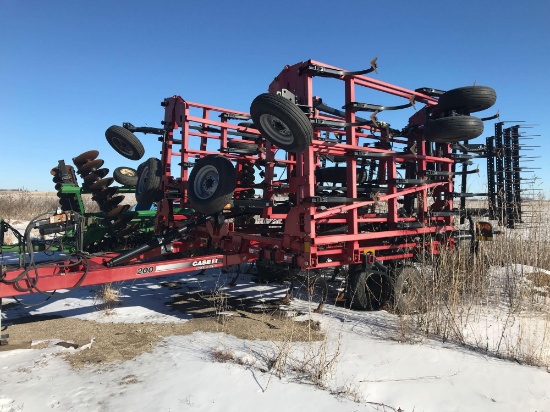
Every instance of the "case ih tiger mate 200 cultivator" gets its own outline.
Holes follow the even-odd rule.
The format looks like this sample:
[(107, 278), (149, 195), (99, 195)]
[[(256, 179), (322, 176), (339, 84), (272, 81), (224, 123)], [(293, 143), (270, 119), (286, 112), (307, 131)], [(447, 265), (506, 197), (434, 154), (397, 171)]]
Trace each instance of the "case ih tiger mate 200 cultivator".
[[(391, 296), (403, 296), (419, 274), (412, 261), (439, 254), (443, 248), (453, 248), (461, 239), (492, 239), (492, 225), (479, 219), (485, 215), (509, 226), (521, 221), (518, 126), (503, 130), (503, 122), (496, 123), (495, 135), (482, 144), (467, 143), (482, 134), (485, 122), (498, 116), (481, 118), (470, 115), (492, 107), (496, 100), (495, 90), (484, 86), (461, 87), (446, 92), (429, 88), (410, 90), (366, 76), (376, 70), (376, 58), (367, 70), (351, 72), (311, 60), (285, 67), (269, 86), (268, 92), (255, 97), (248, 113), (186, 101), (180, 95), (167, 98), (160, 104), (164, 109), (163, 128), (136, 127), (129, 123), (107, 128), (106, 137), (115, 150), (128, 159), (139, 160), (145, 151), (135, 132), (157, 135), (161, 146), (161, 158), (150, 157), (136, 169), (117, 168), (114, 179), (124, 186), (116, 187), (95, 150), (74, 157), (74, 168), (61, 161), (52, 171), (60, 199), (60, 212), (43, 220), (31, 222), (30, 228), (38, 228), (43, 233), (57, 233), (57, 248), (70, 252), (64, 261), (35, 263), (33, 249), (37, 248), (25, 233), (19, 247), (31, 257), (11, 266), (4, 266), (0, 283), (0, 297), (4, 297), (213, 268), (221, 268), (255, 261), (260, 278), (306, 279), (309, 289), (319, 291), (325, 300), (328, 280), (345, 279), (337, 299), (346, 299), (356, 309), (376, 309)], [(465, 193), (472, 158), (487, 158), (489, 191), (483, 194)], [(313, 94), (315, 81), (340, 82), (344, 106), (335, 109)], [(412, 116), (401, 130), (377, 118), (383, 112), (411, 108)], [(400, 105), (385, 106), (357, 101), (356, 94), (389, 94), (403, 99)], [(466, 197), (485, 194), (489, 200), (488, 210), (465, 208)], [(92, 193), (102, 212), (85, 214), (81, 193)], [(124, 191), (135, 191), (138, 204), (134, 211), (122, 203)], [(457, 229), (460, 222), (470, 222), (470, 229)], [(461, 191), (455, 191), (455, 177), (461, 179)], [(406, 299), (399, 299), (401, 306), (412, 303)], [(2, 231), (12, 229), (3, 222)], [(77, 173), (84, 181), (78, 186)]]

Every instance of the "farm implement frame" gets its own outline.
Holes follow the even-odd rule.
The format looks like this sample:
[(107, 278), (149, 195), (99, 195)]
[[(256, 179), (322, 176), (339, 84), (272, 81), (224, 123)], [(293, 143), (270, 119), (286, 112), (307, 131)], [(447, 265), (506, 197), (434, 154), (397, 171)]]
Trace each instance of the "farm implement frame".
[[(519, 125), (503, 131), (501, 122), (495, 124), (496, 137), (486, 139), (486, 144), (468, 143), (483, 133), (484, 123), (496, 119), (497, 115), (482, 118), (471, 115), (493, 107), (497, 93), (487, 86), (469, 86), (445, 91), (429, 88), (410, 90), (366, 76), (378, 69), (375, 58), (368, 69), (352, 72), (309, 59), (284, 68), (268, 87), (268, 92), (256, 96), (247, 112), (187, 101), (179, 96), (164, 98), (162, 128), (137, 127), (129, 123), (107, 128), (106, 139), (119, 154), (134, 162), (143, 158), (144, 148), (136, 133), (156, 135), (161, 145), (161, 158), (150, 157), (135, 168), (118, 168), (111, 178), (94, 149), (73, 158), (74, 167), (60, 161), (52, 171), (61, 207), (42, 228), (41, 234), (63, 233), (74, 241), (67, 257), (59, 262), (33, 263), (33, 246), (26, 247), (32, 256), (2, 270), (0, 298), (154, 276), (231, 266), (254, 261), (261, 279), (305, 277), (312, 291), (318, 287), (326, 300), (326, 280), (341, 276), (344, 280), (338, 299), (347, 299), (356, 309), (376, 309), (414, 283), (420, 275), (413, 262), (432, 257), (466, 239), (475, 242), (492, 239), (494, 229), (486, 217), (511, 226), (521, 222)], [(466, 193), (467, 176), (479, 170), (467, 168), (475, 158), (487, 158), (489, 193)], [(339, 84), (340, 94), (325, 100), (314, 94), (314, 84), (321, 79)], [(397, 128), (379, 118), (393, 110), (408, 110), (412, 113), (404, 127)], [(101, 209), (97, 214), (85, 213), (81, 195), (90, 192)], [(399, 102), (392, 106), (358, 101), (359, 96), (384, 96)], [(488, 196), (489, 208), (468, 208), (465, 199), (474, 196)], [(124, 192), (136, 192), (137, 208), (122, 204)], [(400, 299), (402, 312), (415, 303), (411, 293), (407, 299)], [(454, 190), (457, 177), (461, 180), (460, 191)], [(469, 229), (458, 226), (469, 221)], [(110, 186), (115, 180), (123, 186)]]

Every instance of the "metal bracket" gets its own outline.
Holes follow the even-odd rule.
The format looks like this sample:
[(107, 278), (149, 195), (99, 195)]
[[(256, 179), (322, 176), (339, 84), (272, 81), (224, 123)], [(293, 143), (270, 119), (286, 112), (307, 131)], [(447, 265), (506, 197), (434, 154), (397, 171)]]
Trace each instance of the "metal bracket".
[(415, 91), (432, 97), (438, 97), (445, 93), (445, 91), (437, 89), (425, 87), (421, 87), (423, 88), (419, 88), (415, 89)]
[(458, 216), (460, 215), (460, 211), (458, 210), (454, 210), (450, 211), (434, 211), (430, 212), (430, 215), (436, 217), (445, 217)]
[(469, 160), (476, 157), (473, 155), (464, 154), (458, 153), (450, 153), (445, 156), (446, 157), (456, 160)]
[(319, 119), (315, 118), (311, 120), (312, 125), (321, 126), (325, 126), (342, 128), (347, 127), (373, 126), (374, 126), (373, 122), (369, 120), (367, 121), (348, 123), (349, 122), (334, 121), (323, 119)]
[(246, 120), (251, 120), (251, 117), (249, 116), (240, 115), (224, 112), (219, 115), (220, 118), (225, 120), (226, 119)]
[(359, 202), (367, 200), (366, 198), (354, 198), (342, 197), (322, 196), (315, 196), (304, 199), (305, 202), (314, 204), (321, 203), (350, 203)]
[(4, 246), (4, 235), (10, 230), (14, 236), (17, 240), (18, 244), (24, 244), (24, 237), (19, 231), (3, 220), (0, 220), (0, 246)]
[(435, 183), (436, 181), (431, 180), (417, 179), (395, 179), (395, 183), (397, 184), (404, 185), (422, 185), (431, 183)]
[(370, 61), (371, 68), (357, 71), (349, 71), (334, 69), (325, 66), (309, 64), (308, 66), (300, 69), (299, 74), (301, 75), (305, 71), (306, 71), (314, 76), (325, 77), (332, 77), (339, 78), (349, 76), (362, 75), (374, 72), (378, 73), (377, 70), (378, 67), (377, 62), (377, 56)]
[[(327, 113), (334, 116), (340, 117), (344, 119), (346, 117), (346, 113), (345, 112), (335, 108), (329, 106), (323, 103), (322, 99), (318, 97), (313, 99), (313, 107), (318, 110), (322, 112)], [(366, 119), (362, 118), (358, 116), (356, 116), (356, 120), (360, 122), (370, 122)]]
[(462, 150), (469, 152), (481, 152), (487, 150), (487, 145), (483, 144), (465, 144), (457, 143), (452, 146), (453, 149)]
[(291, 92), (287, 89), (285, 89), (283, 88), (282, 90), (277, 92), (277, 94), (295, 104), (299, 103), (297, 101), (296, 95)]
[(137, 127), (132, 124), (128, 122), (124, 122), (123, 127), (133, 133), (138, 132), (146, 134), (151, 133), (149, 134), (164, 135), (165, 131), (164, 129), (157, 128), (144, 126), (142, 127)]
[(354, 111), (369, 111), (376, 112), (392, 110), (399, 110), (407, 108), (414, 106), (414, 95), (409, 100), (408, 104), (396, 106), (387, 106), (365, 103), (356, 102), (352, 102), (342, 107), (345, 109), (350, 109)]

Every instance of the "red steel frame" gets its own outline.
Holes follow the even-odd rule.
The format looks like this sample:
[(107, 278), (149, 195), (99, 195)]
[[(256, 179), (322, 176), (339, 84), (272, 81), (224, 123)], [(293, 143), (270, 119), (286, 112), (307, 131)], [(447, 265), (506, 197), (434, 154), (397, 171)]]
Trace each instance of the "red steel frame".
[[(286, 67), (269, 86), (270, 93), (291, 92), (300, 106), (307, 107), (307, 114), (314, 124), (313, 144), (301, 153), (287, 153), (277, 149), (255, 129), (238, 123), (250, 117), (248, 113), (186, 101), (177, 95), (163, 101), (165, 113), (163, 122), (165, 133), (162, 144), (163, 189), (164, 197), (158, 204), (156, 231), (161, 234), (180, 227), (190, 220), (190, 215), (177, 212), (178, 208), (188, 208), (188, 177), (192, 162), (209, 154), (223, 154), (235, 164), (238, 177), (245, 164), (258, 166), (265, 174), (261, 183), (262, 197), (256, 199), (255, 218), (269, 220), (276, 230), (267, 230), (268, 224), (255, 224), (236, 230), (236, 220), (210, 221), (188, 233), (185, 238), (170, 245), (166, 261), (157, 261), (162, 252), (160, 247), (134, 258), (124, 266), (108, 268), (104, 264), (116, 254), (93, 257), (73, 266), (67, 266), (62, 263), (32, 270), (18, 283), (0, 283), (0, 297), (32, 293), (34, 289), (49, 290), (96, 284), (233, 265), (254, 260), (260, 256), (301, 269), (314, 269), (361, 263), (366, 259), (384, 261), (410, 259), (423, 252), (437, 253), (442, 243), (453, 244), (452, 233), (454, 226), (452, 207), (453, 179), (429, 176), (429, 169), (451, 174), (454, 162), (449, 144), (435, 144), (437, 156), (430, 156), (420, 128), (403, 136), (392, 136), (384, 125), (369, 126), (369, 130), (348, 124), (356, 122), (356, 114), (350, 105), (356, 101), (357, 88), (366, 88), (425, 104), (424, 108), (411, 117), (409, 125), (421, 125), (431, 106), (437, 105), (437, 100), (427, 95), (379, 81), (363, 75), (347, 74), (333, 80), (344, 82), (345, 117), (327, 115), (314, 108), (313, 86), (315, 74), (306, 68), (313, 66), (341, 70), (333, 66), (310, 60)], [(347, 170), (346, 199), (339, 204), (319, 206), (315, 170), (320, 167), (323, 156), (345, 156)], [(363, 159), (378, 162), (376, 183), (385, 188), (384, 192), (363, 197), (358, 193), (356, 173), (358, 152)], [(425, 183), (402, 188), (398, 183), (398, 165), (413, 163), (418, 179), (425, 179)], [(233, 139), (258, 144), (261, 150), (255, 155), (228, 153), (228, 142)], [(416, 196), (417, 208), (415, 216), (406, 216), (399, 212), (399, 202), (405, 196)], [(178, 252), (206, 247), (220, 252), (182, 259)], [(293, 197), (293, 204), (282, 211), (276, 207), (279, 197)], [(323, 234), (318, 228), (323, 227), (344, 227), (345, 234)], [(17, 279), (24, 270), (18, 269), (4, 273), (4, 280)], [(365, 211), (365, 207), (386, 204), (387, 212)], [(342, 122), (342, 127), (326, 127), (319, 123), (323, 120)], [(276, 169), (285, 169), (287, 180), (276, 179)], [(323, 132), (341, 138), (338, 143), (323, 138)], [(234, 198), (237, 204), (243, 189), (238, 183)], [(243, 133), (257, 138), (254, 142), (241, 138)], [(402, 150), (388, 148), (378, 142), (399, 146)], [(365, 230), (360, 227), (366, 224), (382, 230)], [(176, 138), (175, 130), (180, 130), (181, 139)], [(415, 227), (403, 228), (403, 224), (411, 224)], [(240, 209), (247, 211), (250, 205)]]

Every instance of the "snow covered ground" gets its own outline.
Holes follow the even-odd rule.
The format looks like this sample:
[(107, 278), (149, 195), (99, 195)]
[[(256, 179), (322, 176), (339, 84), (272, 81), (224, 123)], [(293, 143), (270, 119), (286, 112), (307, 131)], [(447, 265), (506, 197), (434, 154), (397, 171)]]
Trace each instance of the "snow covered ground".
[[(0, 411), (42, 411), (51, 409), (63, 411), (268, 411), (313, 409), (320, 411), (550, 411), (550, 373), (543, 368), (522, 365), (463, 347), (428, 339), (400, 342), (403, 332), (399, 317), (384, 311), (372, 312), (351, 311), (342, 306), (327, 306), (322, 314), (311, 313), (308, 301), (294, 300), (287, 311), (296, 314), (295, 320), (312, 319), (326, 334), (326, 340), (305, 342), (245, 340), (220, 332), (202, 332), (162, 337), (147, 350), (128, 360), (102, 363), (74, 369), (63, 355), (87, 351), (95, 342), (76, 348), (68, 344), (59, 345), (59, 339), (46, 343), (35, 341), (32, 348), (0, 351)], [(189, 315), (167, 304), (178, 293), (215, 290), (229, 278), (212, 269), (205, 274), (178, 275), (159, 279), (146, 279), (120, 284), (120, 302), (108, 309), (102, 309), (93, 288), (82, 288), (67, 296), (35, 307), (12, 304), (4, 298), (3, 322), (14, 324), (47, 315), (120, 325), (134, 322), (137, 329), (148, 323), (181, 324), (191, 321)], [(281, 286), (255, 284), (249, 275), (240, 275), (237, 286), (224, 290), (225, 296), (255, 297), (257, 301), (281, 296), (284, 290)], [(41, 296), (29, 296), (23, 300), (28, 304), (40, 302)]]

